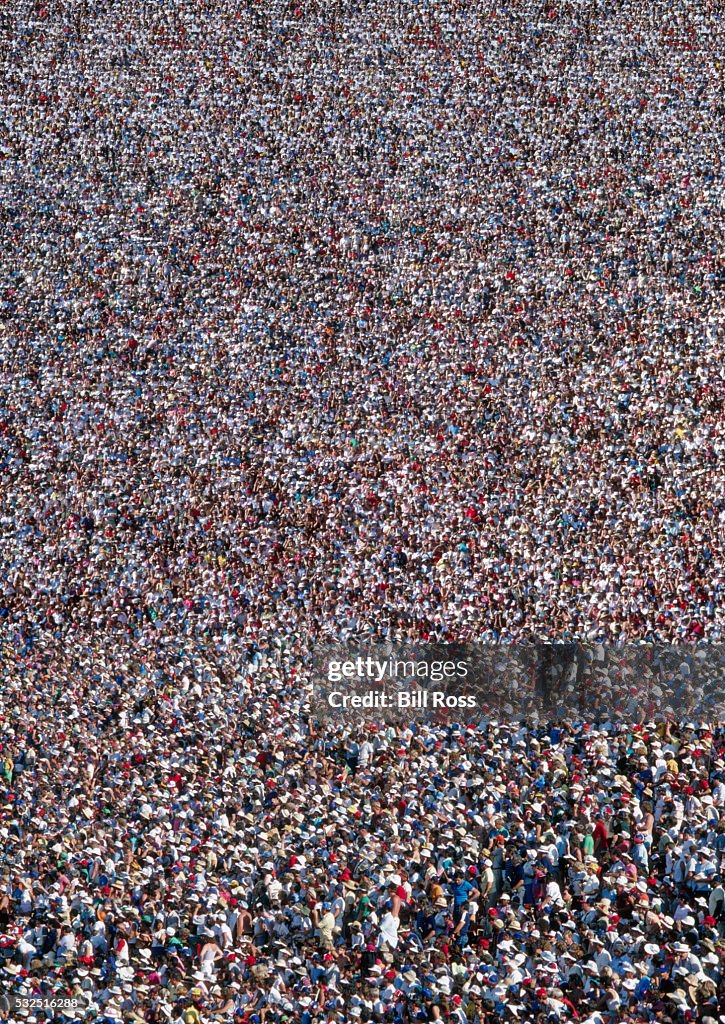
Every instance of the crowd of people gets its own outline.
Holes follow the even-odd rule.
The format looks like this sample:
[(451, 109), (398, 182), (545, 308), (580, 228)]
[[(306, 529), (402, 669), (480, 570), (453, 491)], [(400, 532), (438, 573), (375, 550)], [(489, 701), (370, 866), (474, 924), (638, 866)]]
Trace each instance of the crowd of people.
[(723, 638), (723, 324), (722, 11), (713, 0), (598, 2), (516, 0), (503, 6), (461, 2), (67, 2), (21, 1), (3, 16), (0, 190), (2, 231), (0, 471), (3, 491), (0, 616), (20, 648), (42, 634), (73, 643), (90, 635), (131, 635), (137, 649), (165, 635), (238, 640), (273, 630), (302, 637), (509, 641), (527, 639), (715, 641)]
[(0, 818), (0, 1018), (24, 1024), (52, 1020), (208, 1024), (214, 1020), (252, 1024), (355, 1024), (359, 1022), (491, 1024), (497, 1019), (535, 1021), (722, 1023), (725, 1003), (725, 729), (702, 721), (619, 723), (370, 723), (357, 716), (323, 725), (307, 715), (308, 687), (295, 684), (283, 657), (253, 660), (233, 681), (192, 670), (167, 684), (142, 676), (105, 684), (98, 675), (54, 667), (62, 686), (50, 687), (42, 671), (4, 684), (0, 696), (0, 756), (4, 761)]
[[(690, 648), (723, 640), (725, 199), (722, 143), (725, 18), (716, 0), (507, 0), (328, 0), (15, 0), (0, 19), (0, 1020), (279, 1024), (442, 1021), (724, 1022), (725, 733), (719, 718), (690, 715), (689, 685), (702, 668)], [(610, 721), (572, 716), (521, 722), (488, 714), (468, 723), (318, 720), (311, 713), (309, 656), (314, 643), (522, 643), (544, 641), (688, 645), (675, 674), (663, 680), (652, 666), (612, 675), (593, 658), (590, 691), (623, 697)]]

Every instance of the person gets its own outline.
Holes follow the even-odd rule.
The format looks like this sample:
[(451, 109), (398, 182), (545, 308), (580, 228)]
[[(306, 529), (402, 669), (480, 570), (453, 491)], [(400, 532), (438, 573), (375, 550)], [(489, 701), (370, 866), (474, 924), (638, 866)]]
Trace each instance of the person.
[(317, 928), (319, 936), (320, 945), (320, 949), (326, 953), (332, 953), (334, 945), (335, 918), (329, 903), (322, 904), (322, 912), (317, 921)]
[(207, 1010), (207, 1016), (232, 1021), (235, 1009), (235, 998), (236, 990), (231, 985), (222, 991), (215, 1006)]
[(194, 1003), (190, 1003), (183, 1012), (182, 1017), (183, 1024), (201, 1024), (201, 1015), (198, 1009)]

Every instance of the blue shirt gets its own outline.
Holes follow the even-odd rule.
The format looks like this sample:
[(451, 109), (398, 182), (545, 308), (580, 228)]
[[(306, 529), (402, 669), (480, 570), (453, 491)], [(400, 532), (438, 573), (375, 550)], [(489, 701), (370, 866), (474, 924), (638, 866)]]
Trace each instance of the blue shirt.
[(465, 879), (453, 887), (453, 891), (454, 901), (454, 905), (457, 907), (463, 904), (468, 898), (470, 894), (476, 888), (470, 882)]

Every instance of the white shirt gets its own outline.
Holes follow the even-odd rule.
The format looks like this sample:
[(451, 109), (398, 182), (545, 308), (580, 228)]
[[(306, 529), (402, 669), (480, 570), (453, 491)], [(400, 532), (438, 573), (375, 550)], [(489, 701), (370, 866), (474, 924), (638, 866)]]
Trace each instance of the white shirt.
[(381, 938), (393, 948), (396, 948), (398, 943), (398, 937), (399, 919), (392, 914), (389, 910), (384, 916), (380, 924)]

